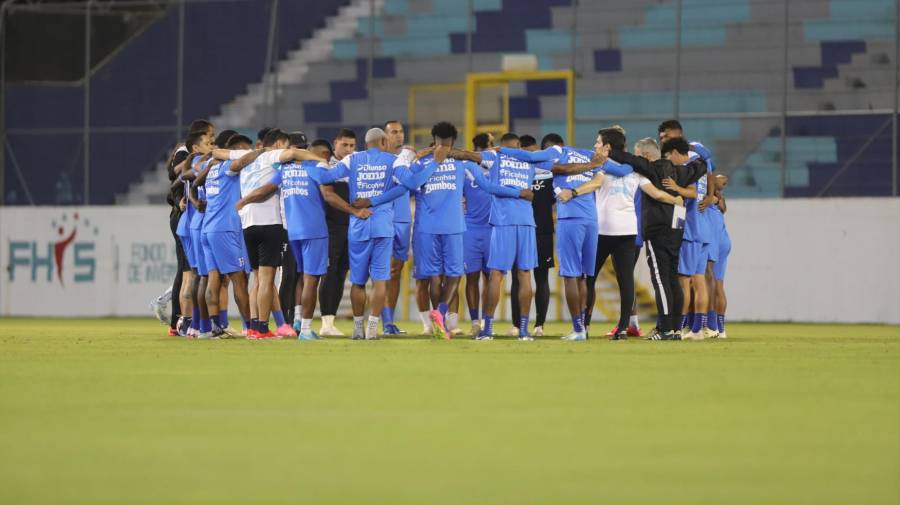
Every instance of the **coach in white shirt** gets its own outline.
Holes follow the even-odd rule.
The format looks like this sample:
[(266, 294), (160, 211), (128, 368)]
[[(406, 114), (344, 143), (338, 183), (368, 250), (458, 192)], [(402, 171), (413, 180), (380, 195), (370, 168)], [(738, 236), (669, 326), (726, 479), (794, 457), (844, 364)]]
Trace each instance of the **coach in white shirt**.
[[(595, 283), (607, 258), (612, 255), (620, 296), (620, 315), (617, 325), (607, 335), (611, 336), (625, 331), (630, 336), (641, 336), (636, 316), (631, 317), (635, 296), (634, 270), (641, 245), (637, 240), (640, 216), (636, 211), (636, 199), (641, 198), (638, 189), (654, 199), (671, 203), (677, 203), (679, 199), (655, 188), (649, 180), (638, 174), (633, 172), (625, 176), (618, 177), (607, 174), (602, 185), (596, 192), (596, 202), (598, 221), (598, 244), (596, 264), (596, 276), (588, 278), (586, 326), (590, 324), (592, 312), (595, 301)], [(652, 161), (660, 158), (660, 153), (656, 140), (646, 137), (635, 144), (635, 153)]]

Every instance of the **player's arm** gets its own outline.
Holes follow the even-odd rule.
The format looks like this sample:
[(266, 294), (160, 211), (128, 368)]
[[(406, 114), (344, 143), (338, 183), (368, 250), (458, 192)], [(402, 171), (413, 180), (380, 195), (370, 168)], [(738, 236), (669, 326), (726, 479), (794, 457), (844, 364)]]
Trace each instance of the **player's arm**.
[(337, 194), (334, 190), (333, 186), (329, 185), (320, 185), (320, 191), (324, 200), (332, 207), (338, 210), (354, 216), (360, 219), (366, 219), (372, 215), (372, 212), (367, 208), (354, 208)]
[(452, 158), (462, 160), (471, 161), (475, 163), (481, 164), (483, 160), (480, 152), (475, 152), (462, 150), (454, 148), (450, 150), (448, 156)]
[(640, 186), (640, 189), (648, 196), (660, 202), (673, 205), (683, 206), (683, 198), (680, 196), (674, 196), (656, 187), (650, 182), (646, 182)]
[(256, 203), (265, 201), (272, 197), (279, 187), (279, 185), (273, 182), (269, 182), (252, 191), (238, 201), (235, 206), (236, 210), (240, 210), (245, 206), (252, 203)]
[(477, 185), (489, 193), (496, 196), (508, 198), (521, 198), (529, 201), (533, 201), (534, 195), (533, 191), (529, 189), (521, 189), (513, 188), (493, 183), (481, 172), (480, 167), (476, 166), (473, 168), (466, 168), (466, 175), (474, 180)]
[(502, 147), (499, 150), (500, 153), (510, 156), (518, 160), (534, 163), (558, 160), (562, 154), (562, 149), (558, 146), (552, 146), (540, 151), (529, 151), (521, 149)]
[[(235, 160), (252, 151), (250, 150), (234, 150), (222, 148), (216, 148), (211, 151), (212, 157), (222, 161), (230, 160)], [(264, 151), (264, 149), (259, 149), (260, 151)]]
[(593, 175), (591, 180), (573, 189), (565, 189), (561, 190), (557, 197), (560, 202), (564, 203), (575, 197), (582, 196), (592, 193), (602, 186), (605, 176), (601, 171)]
[(310, 161), (327, 162), (327, 160), (317, 156), (311, 152), (305, 149), (293, 148), (285, 149), (278, 155), (278, 161), (285, 163), (291, 161)]
[(198, 211), (203, 212), (205, 211), (205, 201), (199, 200), (198, 189), (198, 185), (191, 185), (190, 189), (187, 193), (188, 198), (189, 198), (191, 203)]
[(676, 193), (684, 198), (688, 198), (695, 199), (697, 196), (697, 190), (693, 185), (686, 187), (679, 186), (672, 178), (664, 178), (662, 182), (663, 187), (668, 190)]
[(234, 160), (229, 168), (229, 172), (237, 173), (254, 162), (264, 152), (264, 149), (258, 149), (247, 152), (236, 159), (232, 158)]
[[(645, 158), (623, 151), (616, 150), (609, 153), (609, 159), (623, 165), (628, 165), (632, 167), (633, 171), (648, 178), (654, 177), (655, 173), (652, 168), (650, 161)], [(605, 167), (603, 170), (610, 174), (617, 175), (609, 169), (609, 167)]]

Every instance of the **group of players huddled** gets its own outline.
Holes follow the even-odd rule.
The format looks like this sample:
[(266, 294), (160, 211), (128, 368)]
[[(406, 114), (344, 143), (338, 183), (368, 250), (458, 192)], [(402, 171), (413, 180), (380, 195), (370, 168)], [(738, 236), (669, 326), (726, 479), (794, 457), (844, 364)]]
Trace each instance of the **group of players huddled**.
[[(474, 152), (459, 149), (457, 128), (446, 121), (433, 125), (431, 146), (418, 151), (406, 144), (403, 123), (393, 120), (366, 132), (364, 150), (357, 151), (355, 132), (342, 128), (332, 143), (322, 138), (309, 143), (306, 134), (265, 127), (255, 141), (230, 129), (217, 134), (209, 121), (197, 120), (169, 160), (171, 224), (180, 267), (172, 288), (151, 304), (160, 319), (170, 324), (170, 334), (206, 339), (244, 336), (249, 339), (297, 337), (302, 341), (344, 335), (334, 324), (349, 269), (354, 326), (351, 338), (371, 340), (404, 333), (394, 322), (402, 271), (411, 250), (418, 308), (424, 332), (445, 340), (459, 334), (459, 283), (464, 274), (473, 339), (490, 341), (494, 336), (494, 317), (507, 273), (512, 273), (512, 326), (508, 334), (526, 342), (542, 335), (549, 303), (549, 268), (554, 267), (554, 245), (573, 329), (563, 340), (587, 340), (598, 275), (607, 258), (612, 256), (621, 300), (619, 321), (607, 336), (614, 341), (642, 335), (635, 309), (634, 266), (644, 244), (658, 312), (656, 327), (645, 337), (652, 340), (698, 340), (725, 336), (724, 276), (731, 244), (724, 224), (726, 176), (715, 174), (711, 153), (700, 143), (686, 141), (681, 123), (672, 119), (659, 125), (659, 139), (643, 138), (627, 153), (625, 131), (617, 126), (600, 129), (592, 150), (569, 147), (559, 134), (546, 134), (539, 146), (532, 136), (506, 133), (495, 147), (493, 135), (484, 132), (473, 138)], [(229, 283), (242, 320), (243, 332), (230, 329), (227, 311)], [(537, 320), (533, 331), (528, 324), (532, 298), (536, 298)], [(311, 328), (318, 299), (322, 323), (318, 333)], [(173, 300), (171, 317), (164, 314), (169, 297)], [(409, 197), (415, 198), (414, 218)]]

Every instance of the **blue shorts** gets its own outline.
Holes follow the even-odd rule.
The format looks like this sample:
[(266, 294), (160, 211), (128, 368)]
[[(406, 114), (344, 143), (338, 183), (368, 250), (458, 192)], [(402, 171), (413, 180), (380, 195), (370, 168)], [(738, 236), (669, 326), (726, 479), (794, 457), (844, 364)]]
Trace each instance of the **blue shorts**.
[(351, 284), (364, 286), (370, 277), (375, 281), (386, 281), (390, 279), (390, 272), (391, 254), (393, 239), (389, 237), (382, 237), (362, 241), (348, 240), (350, 272)]
[(307, 275), (320, 276), (325, 274), (327, 270), (329, 258), (329, 240), (326, 236), (325, 238), (290, 240), (289, 243), (296, 262), (296, 271)]
[(598, 225), (596, 220), (574, 218), (576, 219), (559, 219), (557, 223), (557, 255), (559, 259), (559, 275), (565, 277), (594, 276), (596, 269), (598, 238)]
[(492, 228), (489, 226), (480, 226), (478, 227), (469, 227), (463, 234), (463, 250), (464, 266), (466, 274), (487, 271), (487, 266), (489, 258)]
[(208, 232), (202, 234), (203, 249), (207, 271), (215, 270), (222, 274), (228, 274), (243, 271), (249, 262), (246, 250), (241, 239), (243, 234), (235, 231), (226, 231), (222, 232)]
[(197, 268), (195, 253), (194, 249), (192, 244), (190, 234), (186, 235), (180, 235), (178, 236), (180, 240), (189, 266), (193, 269)]
[(730, 237), (727, 232), (723, 232), (718, 238), (717, 243), (718, 254), (713, 269), (715, 279), (720, 281), (724, 280), (727, 266), (728, 257), (730, 253), (732, 244), (731, 243)]
[(520, 270), (533, 270), (537, 265), (537, 251), (535, 227), (523, 225), (505, 225), (503, 226), (493, 226), (492, 231), (488, 265), (488, 269), (506, 272), (514, 267)]
[(395, 222), (394, 225), (394, 231), (392, 257), (403, 261), (407, 261), (409, 257), (410, 243), (410, 235), (411, 223)]
[(207, 276), (209, 269), (207, 265), (202, 238), (202, 229), (190, 229), (191, 237), (191, 244), (194, 250), (197, 271), (200, 276)]
[(417, 231), (414, 235), (414, 266), (416, 279), (421, 279), (443, 275), (454, 277), (461, 277), (464, 272), (463, 249), (463, 234), (434, 234)]
[(678, 269), (678, 273), (684, 276), (705, 275), (707, 267), (707, 262), (712, 261), (711, 250), (711, 244), (684, 240), (682, 243), (679, 254)]

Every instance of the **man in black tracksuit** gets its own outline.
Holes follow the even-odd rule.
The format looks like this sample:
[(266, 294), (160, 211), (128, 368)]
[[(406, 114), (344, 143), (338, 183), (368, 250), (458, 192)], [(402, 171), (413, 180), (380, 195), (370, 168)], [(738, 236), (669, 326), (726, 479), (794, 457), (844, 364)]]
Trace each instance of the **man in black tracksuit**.
[[(658, 334), (654, 338), (662, 340), (678, 339), (683, 295), (678, 278), (678, 257), (683, 234), (684, 214), (675, 215), (675, 206), (646, 197), (642, 201), (641, 224), (651, 278), (655, 290), (658, 315)], [(662, 158), (653, 162), (623, 151), (610, 151), (609, 158), (617, 162), (630, 165), (635, 171), (648, 179), (657, 188), (676, 196), (673, 192), (666, 190), (662, 183), (664, 179), (671, 178), (682, 188), (694, 183), (708, 172), (705, 160), (699, 159), (689, 162), (690, 145), (683, 137), (666, 140), (661, 147)]]

